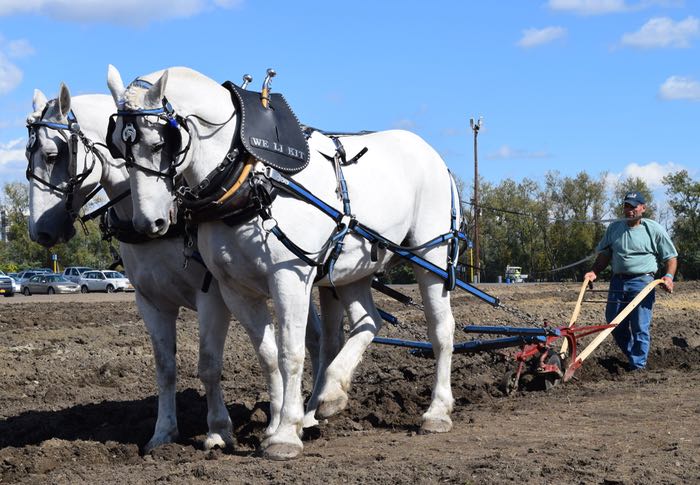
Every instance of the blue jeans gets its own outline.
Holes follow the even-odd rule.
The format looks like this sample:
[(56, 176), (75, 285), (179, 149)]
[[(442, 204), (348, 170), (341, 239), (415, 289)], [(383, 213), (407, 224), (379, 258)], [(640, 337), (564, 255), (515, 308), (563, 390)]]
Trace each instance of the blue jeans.
[[(627, 356), (631, 370), (643, 368), (646, 366), (651, 341), (650, 332), (653, 305), (655, 301), (655, 292), (653, 289), (644, 299), (612, 332), (614, 338), (617, 344), (623, 352)], [(654, 280), (653, 276), (649, 274), (637, 276), (613, 275), (610, 284), (608, 298), (609, 302), (606, 307), (606, 319), (609, 324), (641, 290)]]

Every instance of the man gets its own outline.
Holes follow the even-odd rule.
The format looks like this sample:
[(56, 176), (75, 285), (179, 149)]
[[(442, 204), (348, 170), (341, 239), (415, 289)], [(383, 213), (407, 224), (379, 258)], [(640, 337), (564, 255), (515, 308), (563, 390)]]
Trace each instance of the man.
[[(611, 322), (639, 292), (654, 280), (654, 276), (658, 269), (657, 261), (661, 261), (665, 266), (663, 278), (663, 288), (670, 293), (673, 291), (673, 281), (677, 266), (677, 252), (666, 231), (656, 221), (641, 218), (646, 209), (644, 196), (638, 192), (629, 192), (624, 196), (623, 207), (625, 220), (615, 221), (609, 225), (603, 238), (597, 246), (597, 257), (590, 271), (584, 276), (594, 281), (599, 273), (611, 262), (613, 275), (610, 283), (606, 313), (606, 322)], [(650, 330), (655, 294), (653, 290), (613, 331), (615, 341), (628, 358), (630, 370), (645, 369), (650, 345)]]

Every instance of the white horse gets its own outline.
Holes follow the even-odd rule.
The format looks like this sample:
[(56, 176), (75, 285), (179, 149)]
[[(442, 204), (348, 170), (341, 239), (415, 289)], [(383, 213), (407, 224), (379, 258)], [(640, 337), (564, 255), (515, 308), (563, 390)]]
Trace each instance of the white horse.
[[(272, 234), (276, 223), (295, 244), (312, 252), (324, 246), (339, 224), (310, 204), (282, 192), (269, 206), (270, 220), (257, 217), (232, 227), (218, 221), (201, 223), (198, 230), (199, 248), (206, 263), (218, 280), (225, 302), (236, 317), (251, 327), (267, 327), (272, 320), (265, 301), (271, 298), (278, 323), (279, 363), (284, 382), (282, 417), (277, 430), (262, 444), (266, 457), (285, 460), (302, 454), (303, 403), (300, 390), (304, 353), (304, 329), (316, 268), (306, 264)], [(197, 187), (228, 154), (241, 117), (232, 103), (231, 93), (218, 83), (193, 70), (177, 67), (143, 76), (126, 88), (117, 69), (108, 67), (108, 85), (120, 113), (111, 141), (131, 157), (131, 185), (135, 203), (133, 223), (137, 229), (155, 236), (169, 230), (176, 177), (183, 176), (189, 187)], [(418, 245), (450, 230), (453, 206), (454, 182), (439, 155), (419, 137), (405, 131), (391, 131), (341, 138), (347, 154), (356, 154), (366, 147), (368, 152), (357, 163), (344, 168), (353, 213), (359, 222), (394, 242)], [(319, 281), (323, 322), (322, 356), (338, 354), (319, 377), (312, 401), (318, 404), (317, 416), (327, 417), (345, 408), (350, 381), (363, 353), (382, 325), (371, 296), (372, 275), (383, 269), (392, 256), (381, 247), (375, 252), (368, 241), (352, 232), (345, 239), (344, 250), (337, 261), (332, 275), (338, 300), (333, 297), (328, 276)], [(441, 278), (416, 266), (416, 274), (425, 307), (428, 329), (436, 360), (436, 372), (430, 407), (422, 417), (422, 430), (429, 432), (449, 432), (453, 402), (450, 380), (454, 327), (448, 292)], [(338, 186), (333, 165), (319, 153), (334, 154), (333, 140), (316, 131), (309, 137), (310, 159), (307, 167), (290, 178), (330, 205), (343, 211), (334, 189)], [(350, 321), (351, 334), (342, 349), (330, 349), (344, 309)], [(445, 245), (419, 251), (429, 262), (444, 267), (448, 255)], [(249, 172), (260, 180), (275, 173), (258, 161)], [(174, 137), (181, 137), (180, 147), (166, 149)], [(180, 123), (172, 123), (176, 114)]]
[[(174, 442), (178, 436), (176, 413), (176, 320), (180, 308), (184, 307), (198, 311), (200, 341), (199, 376), (204, 386), (208, 404), (206, 449), (233, 444), (232, 424), (224, 400), (220, 382), (223, 360), (223, 349), (231, 315), (220, 294), (218, 283), (214, 279), (206, 292), (202, 291), (206, 268), (193, 260), (183, 269), (183, 237), (179, 235), (136, 243), (120, 243), (120, 253), (136, 291), (136, 303), (150, 335), (153, 346), (159, 392), (158, 413), (154, 434), (145, 447), (146, 452), (162, 444)], [(27, 119), (30, 132), (27, 154), (30, 174), (30, 234), (32, 239), (47, 247), (69, 239), (75, 234), (73, 223), (88, 194), (100, 184), (111, 201), (129, 189), (128, 174), (121, 160), (114, 160), (104, 145), (107, 129), (107, 119), (114, 110), (112, 98), (106, 95), (86, 95), (71, 97), (68, 88), (62, 84), (58, 98), (50, 102), (39, 89), (34, 92), (34, 111)], [(282, 381), (277, 362), (277, 350), (272, 327), (246, 327), (267, 379), (270, 393), (271, 420), (265, 435), (271, 435), (279, 423), (282, 403)], [(132, 199), (128, 196), (113, 206), (119, 220), (130, 224), (132, 216)], [(318, 338), (320, 327), (315, 310), (309, 315), (310, 339)], [(69, 127), (75, 120), (80, 124), (72, 132)], [(317, 347), (317, 343), (309, 343), (311, 351)], [(312, 352), (314, 363), (318, 356)], [(73, 135), (76, 142), (70, 147)]]

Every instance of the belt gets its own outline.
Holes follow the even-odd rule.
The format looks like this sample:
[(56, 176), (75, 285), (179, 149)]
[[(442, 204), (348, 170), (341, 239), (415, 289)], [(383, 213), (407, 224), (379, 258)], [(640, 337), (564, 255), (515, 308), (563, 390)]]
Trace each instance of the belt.
[(613, 275), (624, 279), (630, 279), (643, 276), (650, 276), (654, 277), (655, 273), (656, 272), (649, 272), (647, 273), (631, 274), (617, 273)]

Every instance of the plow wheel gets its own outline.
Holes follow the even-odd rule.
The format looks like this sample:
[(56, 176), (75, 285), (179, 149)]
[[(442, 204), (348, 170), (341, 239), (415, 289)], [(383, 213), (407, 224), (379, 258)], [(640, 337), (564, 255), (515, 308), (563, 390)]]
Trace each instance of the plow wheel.
[(543, 382), (543, 387), (546, 392), (555, 386), (561, 383), (563, 375), (563, 363), (559, 353), (550, 349), (547, 354), (544, 363), (548, 365), (553, 365), (557, 367), (560, 373), (549, 372), (541, 374), (540, 377)]
[(498, 386), (499, 389), (504, 395), (509, 396), (518, 389), (517, 369), (513, 369), (506, 372), (502, 378)]
[(564, 376), (564, 364), (558, 352), (550, 349), (543, 361), (546, 365), (555, 367), (559, 372), (540, 372), (537, 380), (538, 380), (540, 384), (539, 388), (543, 390), (548, 391), (555, 386), (562, 383), (561, 382)]

